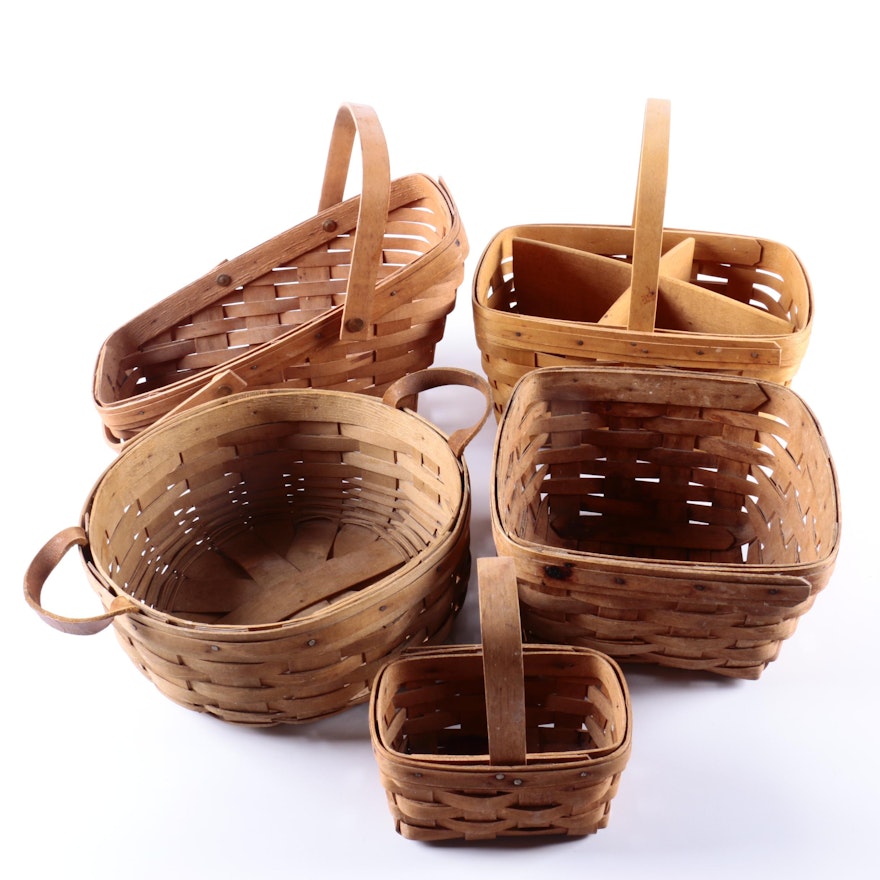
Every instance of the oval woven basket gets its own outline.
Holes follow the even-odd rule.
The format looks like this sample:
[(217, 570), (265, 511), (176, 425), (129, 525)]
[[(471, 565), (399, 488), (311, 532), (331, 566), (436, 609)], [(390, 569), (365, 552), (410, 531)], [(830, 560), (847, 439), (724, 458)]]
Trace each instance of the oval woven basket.
[[(330, 715), (366, 700), (375, 671), (389, 657), (410, 645), (444, 640), (464, 599), (470, 568), (469, 540), (470, 484), (462, 452), (491, 409), (486, 381), (465, 370), (430, 369), (402, 378), (387, 391), (384, 400), (348, 392), (272, 389), (238, 394), (174, 415), (133, 440), (100, 478), (85, 505), (81, 524), (56, 535), (36, 556), (25, 577), (25, 598), (47, 623), (69, 633), (94, 633), (112, 623), (125, 652), (162, 692), (180, 705), (233, 722), (255, 725), (304, 722)], [(66, 619), (43, 609), (40, 598), (45, 580), (72, 545), (79, 545), (88, 578), (104, 606), (104, 613), (87, 619)], [(446, 435), (409, 408), (420, 391), (443, 384), (460, 384), (479, 389), (487, 400), (480, 424)]]
[(789, 247), (763, 238), (664, 228), (663, 222), (668, 158), (669, 102), (648, 101), (634, 214), (631, 226), (540, 224), (511, 226), (498, 233), (483, 251), (474, 276), (472, 300), (475, 333), (499, 418), (517, 380), (528, 371), (541, 367), (604, 364), (676, 368), (748, 376), (788, 385), (800, 366), (811, 334), (814, 307), (811, 286), (801, 262)]
[(484, 840), (505, 837), (583, 836), (607, 826), (612, 802), (631, 751), (632, 727), (628, 688), (618, 665), (603, 654), (586, 648), (521, 643), (515, 568), (511, 559), (480, 558), (478, 565), (482, 645), (410, 649), (387, 663), (377, 676), (370, 702), (371, 738), (381, 777), (397, 832), (409, 839), (434, 841), (451, 839)]
[[(342, 104), (334, 126), (317, 215), (237, 257), (224, 263), (126, 323), (107, 338), (99, 353), (94, 376), (94, 400), (111, 445), (131, 438), (197, 393), (203, 399), (228, 393), (230, 370), (234, 375), (232, 390), (278, 387), (335, 389), (378, 395), (399, 376), (430, 366), (463, 277), (468, 244), (456, 206), (444, 184), (419, 173), (391, 181), (386, 141), (374, 109), (363, 105)], [(361, 195), (343, 201), (347, 173), (356, 135), (361, 145), (363, 184)]]
[(516, 384), (496, 438), (491, 516), (497, 552), (516, 559), (524, 626), (529, 640), (590, 646), (616, 658), (757, 679), (832, 576), (840, 541), (840, 495), (834, 466), (818, 422), (802, 400), (787, 387), (762, 380), (659, 369), (565, 367), (534, 370)]

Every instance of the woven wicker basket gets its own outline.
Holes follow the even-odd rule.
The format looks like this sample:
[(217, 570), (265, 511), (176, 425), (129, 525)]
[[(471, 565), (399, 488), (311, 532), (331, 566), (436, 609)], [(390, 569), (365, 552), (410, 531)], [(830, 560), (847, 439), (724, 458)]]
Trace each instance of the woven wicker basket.
[(388, 663), (377, 676), (370, 704), (373, 747), (395, 826), (405, 838), (429, 841), (451, 839), (484, 840), (510, 836), (585, 835), (607, 826), (610, 806), (631, 751), (631, 716), (627, 685), (616, 663), (591, 649), (550, 645), (522, 645), (513, 560), (492, 558), (478, 560), (479, 588), (483, 646), (448, 646), (408, 650)]
[[(174, 702), (228, 721), (254, 725), (306, 722), (365, 701), (377, 667), (406, 646), (444, 640), (463, 601), (470, 571), (469, 538), (470, 486), (462, 451), (492, 409), (484, 379), (464, 370), (430, 369), (401, 378), (380, 399), (348, 392), (274, 389), (240, 393), (172, 416), (132, 441), (99, 479), (84, 508), (81, 525), (57, 534), (37, 555), (25, 578), (26, 601), (52, 626), (71, 633), (95, 633), (112, 621), (120, 642), (135, 664)], [(105, 609), (95, 618), (70, 619), (47, 612), (39, 602), (45, 580), (72, 545), (79, 544), (87, 574)], [(445, 435), (406, 406), (419, 392), (442, 383), (476, 387), (485, 397), (486, 411), (478, 425)]]
[[(221, 372), (234, 371), (234, 390), (268, 387), (311, 387), (378, 394), (403, 374), (430, 366), (462, 280), (468, 245), (457, 210), (445, 186), (419, 174), (390, 181), (388, 152), (379, 121), (371, 107), (346, 103), (340, 108), (332, 136), (318, 214), (206, 274), (125, 324), (108, 338), (99, 353), (94, 380), (94, 399), (111, 444), (130, 438), (197, 393), (210, 396)], [(359, 137), (363, 162), (362, 195), (342, 201), (355, 135)]]
[(651, 368), (541, 368), (523, 377), (515, 388), (499, 428), (495, 449), (492, 527), (498, 553), (515, 557), (527, 639), (590, 646), (616, 658), (757, 679), (830, 579), (839, 549), (840, 501), (834, 466), (818, 423), (803, 401), (787, 387), (761, 380)]
[(516, 381), (529, 370), (542, 367), (599, 364), (671, 367), (756, 377), (788, 385), (800, 365), (809, 340), (813, 315), (812, 293), (806, 273), (792, 250), (780, 244), (759, 238), (663, 228), (669, 133), (669, 103), (649, 100), (646, 114), (635, 209), (632, 226), (520, 225), (504, 229), (488, 244), (475, 271), (472, 303), (476, 335), (484, 369), (493, 387), (496, 413), (499, 417)]

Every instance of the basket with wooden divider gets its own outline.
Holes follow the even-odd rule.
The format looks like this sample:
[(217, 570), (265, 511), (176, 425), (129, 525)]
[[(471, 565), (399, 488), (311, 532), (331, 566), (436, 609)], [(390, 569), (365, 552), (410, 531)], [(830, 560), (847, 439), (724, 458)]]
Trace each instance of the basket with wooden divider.
[(813, 298), (806, 272), (794, 252), (782, 244), (756, 237), (664, 228), (670, 121), (670, 102), (653, 99), (647, 102), (633, 221), (629, 226), (541, 224), (511, 226), (498, 233), (484, 250), (475, 273), (472, 302), (476, 337), (499, 417), (516, 381), (529, 370), (551, 366), (602, 364), (669, 367), (755, 377), (788, 385), (799, 367), (809, 340), (813, 316)]

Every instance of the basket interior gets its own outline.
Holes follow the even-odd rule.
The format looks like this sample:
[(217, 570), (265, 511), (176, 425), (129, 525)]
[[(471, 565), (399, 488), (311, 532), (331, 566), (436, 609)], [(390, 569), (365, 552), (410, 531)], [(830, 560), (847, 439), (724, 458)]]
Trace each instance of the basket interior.
[[(345, 301), (355, 235), (356, 205), (352, 199), (340, 213), (339, 231), (332, 235), (314, 221), (298, 226), (251, 252), (216, 268), (215, 275), (253, 275), (252, 264), (259, 264), (262, 249), (282, 248), (275, 266), (246, 283), (217, 290), (216, 298), (192, 312), (192, 304), (204, 298), (205, 281), (195, 282), (145, 316), (129, 323), (108, 340), (102, 373), (96, 377), (97, 400), (115, 402), (160, 389), (223, 364), (317, 319)], [(431, 251), (450, 232), (449, 208), (440, 195), (412, 179), (394, 181), (377, 283), (396, 274)], [(365, 344), (348, 343), (353, 350), (364, 350)], [(283, 375), (277, 381), (288, 381)]]
[(787, 389), (772, 383), (668, 371), (585, 368), (535, 371), (522, 380), (503, 419), (498, 438), (495, 486), (497, 508), (503, 532), (516, 540), (580, 552), (638, 558), (715, 563), (778, 565), (818, 561), (831, 554), (837, 542), (839, 517), (834, 472), (817, 423), (799, 398)]
[(169, 615), (206, 623), (264, 623), (253, 609), (270, 596), (284, 595), (285, 613), (269, 610), (281, 619), (312, 614), (399, 569), (448, 535), (463, 506), (463, 480), (460, 464), (441, 435), (417, 417), (390, 407), (373, 398), (309, 390), (251, 392), (193, 410), (132, 443), (109, 468), (96, 488), (87, 514), (92, 560), (106, 580), (122, 591)]
[[(578, 268), (576, 256), (554, 256), (554, 249), (569, 250), (629, 264), (632, 260), (634, 233), (633, 227), (532, 225), (512, 227), (499, 234), (488, 249), (477, 280), (477, 295), (489, 308), (548, 319), (589, 323), (598, 323), (628, 285), (627, 274), (603, 268), (599, 259), (597, 267)], [(809, 285), (802, 267), (790, 249), (776, 243), (735, 236), (673, 230), (664, 231), (663, 249), (665, 253), (686, 238), (695, 237), (695, 252), (687, 282), (753, 307), (759, 312), (785, 320), (788, 332), (805, 329), (810, 317)], [(656, 324), (657, 331), (693, 332), (689, 321), (661, 295), (658, 300)]]
[[(382, 673), (375, 699), (378, 730), (383, 745), (392, 752), (423, 757), (452, 757), (476, 763), (489, 763), (485, 693), (481, 649), (474, 647), (437, 651), (421, 656), (409, 656), (393, 661)], [(562, 754), (584, 758), (604, 756), (619, 747), (626, 736), (628, 720), (625, 694), (607, 661), (593, 653), (575, 649), (525, 645), (524, 660), (527, 759), (530, 763), (556, 759)]]

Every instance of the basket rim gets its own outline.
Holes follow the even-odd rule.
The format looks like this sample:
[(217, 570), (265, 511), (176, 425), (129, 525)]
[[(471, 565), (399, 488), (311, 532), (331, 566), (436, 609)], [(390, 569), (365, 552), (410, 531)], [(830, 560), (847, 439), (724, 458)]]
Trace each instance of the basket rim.
[[(314, 631), (316, 624), (331, 620), (335, 623), (360, 614), (366, 595), (370, 604), (386, 601), (411, 585), (445, 561), (450, 547), (469, 535), (471, 500), (470, 477), (464, 455), (457, 455), (449, 445), (449, 435), (417, 412), (390, 406), (379, 398), (357, 393), (319, 389), (264, 388), (241, 392), (222, 398), (208, 401), (170, 416), (128, 441), (114, 460), (110, 462), (94, 483), (81, 510), (79, 525), (89, 540), (78, 548), (81, 560), (91, 581), (106, 597), (106, 605), (120, 597), (137, 607), (137, 611), (156, 624), (193, 637), (208, 640), (223, 636), (239, 637), (243, 641), (262, 638), (276, 632), (279, 638), (287, 638), (297, 630)], [(285, 398), (343, 403), (348, 397), (359, 406), (396, 420), (403, 425), (414, 420), (425, 430), (435, 434), (444, 442), (449, 464), (458, 470), (457, 504), (444, 529), (430, 545), (390, 574), (378, 579), (364, 589), (308, 614), (277, 622), (253, 624), (214, 624), (195, 621), (157, 609), (127, 592), (112, 580), (94, 560), (92, 550), (91, 512), (97, 495), (109, 476), (126, 465), (132, 454), (146, 444), (164, 442), (168, 432), (213, 410), (230, 406), (248, 406), (254, 399)]]
[[(341, 321), (343, 304), (331, 308), (306, 323), (292, 327), (274, 339), (215, 366), (157, 388), (120, 399), (103, 394), (101, 377), (113, 343), (141, 325), (154, 314), (159, 314), (171, 304), (187, 298), (193, 288), (214, 283), (218, 270), (214, 268), (149, 306), (117, 328), (106, 337), (97, 355), (92, 383), (93, 402), (103, 419), (121, 418), (131, 410), (171, 396), (182, 399), (189, 396), (213, 377), (228, 370), (244, 369), (271, 355), (274, 350), (287, 344), (292, 335), (306, 335), (325, 330)], [(449, 228), (437, 243), (416, 259), (376, 282), (374, 297), (379, 299), (398, 287), (415, 273), (424, 271), (424, 267), (440, 259), (460, 242), (463, 261), (467, 253), (468, 247), (457, 206), (444, 181), (419, 172), (391, 180), (392, 197), (401, 188), (408, 197), (407, 189), (424, 190), (417, 198), (433, 195), (446, 209)], [(342, 212), (352, 213), (352, 224), (325, 234), (329, 241), (338, 235), (353, 232), (356, 227), (357, 208), (362, 195), (355, 195), (338, 204), (326, 209), (247, 250), (223, 264), (226, 268), (239, 262), (246, 266), (254, 261), (259, 253), (278, 238), (312, 226), (320, 229), (325, 218), (336, 217)], [(251, 268), (238, 283), (247, 285), (261, 274)], [(152, 335), (168, 327), (150, 327)], [(222, 296), (225, 290), (220, 287), (216, 296)]]
[(578, 645), (559, 645), (544, 643), (522, 643), (524, 659), (529, 656), (588, 656), (600, 663), (611, 674), (623, 711), (624, 729), (615, 743), (605, 748), (537, 753), (527, 753), (525, 764), (490, 764), (488, 754), (457, 756), (402, 753), (388, 744), (384, 726), (380, 724), (378, 703), (383, 679), (394, 669), (422, 659), (444, 659), (455, 657), (482, 659), (483, 649), (481, 644), (457, 644), (409, 648), (384, 663), (375, 676), (369, 703), (370, 727), (375, 752), (385, 756), (399, 766), (413, 769), (430, 766), (433, 770), (442, 772), (446, 769), (474, 777), (497, 773), (501, 770), (527, 773), (532, 772), (551, 771), (556, 767), (563, 767), (567, 770), (601, 770), (604, 764), (617, 760), (631, 749), (632, 729), (632, 708), (628, 685), (620, 664), (612, 657), (596, 649)]
[[(819, 421), (807, 403), (791, 388), (771, 380), (724, 374), (710, 374), (673, 368), (666, 368), (588, 365), (538, 367), (522, 375), (514, 385), (507, 405), (501, 415), (494, 442), (491, 465), (492, 483), (489, 502), (492, 531), (510, 546), (520, 551), (519, 556), (545, 557), (548, 561), (595, 564), (599, 568), (602, 562), (613, 563), (613, 570), (644, 573), (654, 570), (668, 577), (675, 575), (714, 574), (734, 580), (749, 576), (789, 575), (797, 577), (811, 572), (823, 570), (834, 563), (839, 553), (841, 540), (841, 495), (839, 477)], [(672, 384), (683, 377), (702, 382), (722, 382), (767, 387), (775, 393), (793, 400), (809, 418), (822, 445), (834, 490), (833, 494), (834, 516), (833, 540), (822, 557), (812, 561), (772, 564), (766, 563), (681, 561), (598, 553), (553, 547), (519, 537), (510, 531), (501, 510), (498, 488), (499, 463), (501, 448), (516, 400), (527, 386), (555, 375), (586, 375), (599, 376), (612, 374), (656, 378)]]
[[(625, 332), (626, 337), (646, 341), (660, 337), (685, 339), (706, 343), (710, 340), (720, 340), (727, 344), (734, 342), (746, 343), (750, 340), (780, 340), (793, 341), (811, 333), (815, 309), (814, 297), (810, 280), (803, 263), (795, 251), (781, 242), (763, 237), (664, 227), (662, 236), (677, 238), (693, 237), (699, 241), (709, 241), (719, 243), (756, 242), (763, 249), (769, 247), (778, 249), (792, 258), (799, 271), (797, 282), (803, 286), (807, 302), (807, 314), (802, 327), (792, 326), (791, 332), (786, 334), (757, 334), (745, 336), (734, 334), (714, 334), (690, 331), (656, 329), (652, 331), (638, 331), (590, 322), (582, 322), (515, 313), (516, 320), (525, 322), (536, 321), (547, 326), (588, 328), (591, 335), (615, 337)], [(487, 295), (490, 285), (487, 277), (500, 264), (490, 256), (499, 242), (506, 238), (530, 231), (557, 232), (563, 230), (583, 231), (590, 230), (621, 233), (635, 230), (633, 225), (616, 224), (531, 223), (504, 227), (492, 237), (481, 253), (472, 277), (471, 296), (473, 310), (484, 315), (507, 314), (487, 304)]]

